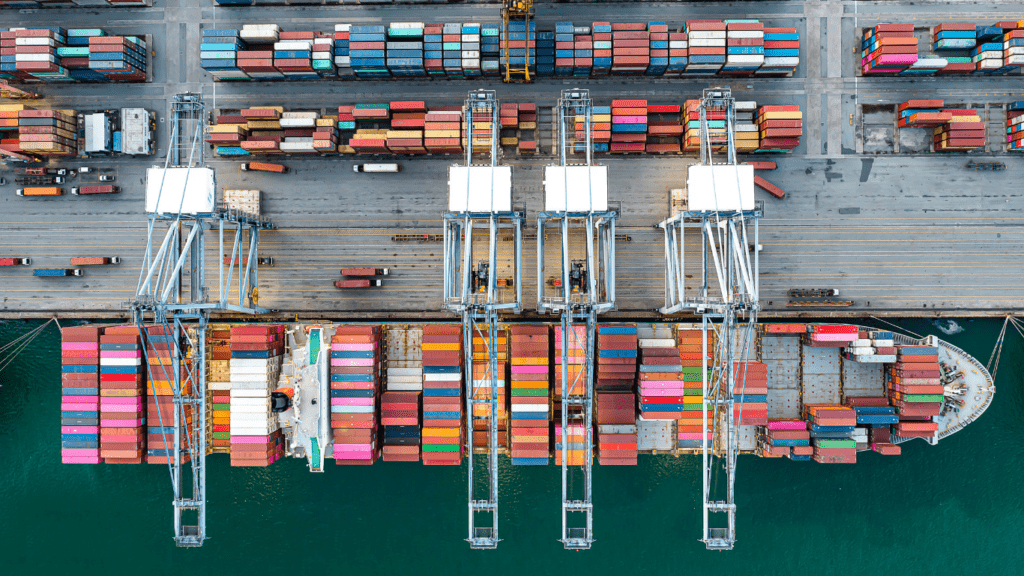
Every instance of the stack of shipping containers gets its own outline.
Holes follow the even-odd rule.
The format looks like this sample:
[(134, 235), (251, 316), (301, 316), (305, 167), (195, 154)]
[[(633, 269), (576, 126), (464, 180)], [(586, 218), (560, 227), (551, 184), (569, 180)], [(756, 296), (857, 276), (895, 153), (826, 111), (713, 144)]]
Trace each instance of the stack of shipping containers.
[(452, 324), (423, 326), (423, 418), (422, 441), (423, 461), (424, 465), (459, 465), (461, 461), (463, 411), (463, 342), (461, 326)]
[[(526, 22), (508, 22), (508, 35), (509, 61), (515, 69), (521, 69), (527, 66), (527, 58), (529, 58), (529, 71), (531, 75), (538, 74), (538, 39), (535, 21), (529, 21), (529, 34), (527, 34)], [(553, 50), (547, 50), (549, 43), (553, 49), (553, 44), (549, 40), (545, 40), (540, 43), (545, 46), (545, 64), (541, 66), (541, 75), (553, 76)], [(496, 45), (488, 40), (487, 47), (495, 46), (499, 57), (499, 71), (503, 74), (506, 67), (503, 32), (499, 29), (498, 41)], [(551, 62), (547, 62), (550, 56)]]
[[(493, 112), (492, 108), (484, 106), (477, 106), (468, 111), (464, 111), (465, 117), (463, 122), (462, 139), (462, 144), (464, 148), (470, 146), (473, 154), (489, 154), (491, 149), (492, 142)], [(472, 122), (473, 134), (473, 143), (467, 142), (468, 133), (467, 125)]]
[[(146, 353), (148, 368), (148, 392), (146, 408), (147, 442), (146, 462), (152, 464), (166, 464), (174, 459), (174, 426), (175, 410), (174, 397), (175, 377), (173, 364), (175, 345), (172, 329), (159, 326), (147, 326), (149, 344)], [(181, 423), (183, 432), (179, 436), (179, 449), (182, 456), (182, 462), (188, 462), (191, 456), (187, 448), (187, 441), (184, 431), (192, 424), (195, 413), (192, 406), (184, 406)], [(183, 382), (183, 394), (188, 395), (191, 391), (191, 384), (185, 384), (186, 366), (179, 365), (178, 373)], [(223, 432), (215, 427), (222, 439), (226, 437)], [(208, 382), (208, 388), (212, 388), (213, 384)], [(214, 446), (219, 443), (214, 439)]]
[(895, 426), (895, 435), (902, 437), (931, 437), (938, 431), (938, 424), (931, 419), (940, 414), (944, 398), (940, 367), (937, 348), (929, 346), (897, 346), (897, 362), (889, 366), (886, 372), (886, 387), (888, 396), (897, 410), (900, 422)]
[(331, 425), (333, 437), (333, 456), (337, 464), (373, 464), (379, 455), (378, 436), (378, 400), (381, 390), (385, 358), (382, 339), (383, 331), (381, 326), (367, 325), (338, 326), (331, 340), (330, 354), (331, 394)]
[(283, 456), (283, 439), (278, 423), (277, 415), (271, 412), (270, 396), (278, 380), (284, 348), (283, 335), (283, 325), (250, 325), (232, 327), (230, 331), (231, 351), (230, 369), (231, 385), (230, 420), (231, 442), (231, 466), (267, 466)]
[(1016, 101), (1008, 105), (1007, 110), (1006, 130), (1007, 136), (1007, 145), (1008, 149), (1017, 151), (1024, 150), (1024, 101)]
[(612, 64), (611, 71), (613, 75), (626, 75), (630, 76), (645, 75), (651, 63), (650, 50), (650, 34), (645, 23), (615, 23), (611, 25), (612, 35)]
[(508, 377), (509, 349), (509, 334), (507, 328), (500, 328), (497, 332), (497, 341), (495, 345), (495, 352), (497, 356), (497, 368), (493, 375), (497, 385), (493, 390), (492, 383), (487, 339), (474, 332), (472, 339), (473, 353), (471, 390), (467, 390), (467, 394), (472, 393), (477, 400), (489, 400), (494, 396), (497, 401), (497, 415), (492, 414), (489, 406), (478, 405), (471, 416), (473, 440), (474, 447), (487, 447), (489, 440), (487, 434), (490, 419), (496, 418), (499, 447), (508, 448), (508, 417), (506, 384)]
[(351, 63), (350, 48), (350, 24), (339, 24), (335, 26), (333, 37), (333, 42), (334, 62), (338, 77), (342, 79), (353, 79), (355, 76)]
[(555, 465), (561, 465), (563, 444), (567, 443), (569, 452), (568, 465), (583, 465), (585, 454), (583, 446), (586, 440), (587, 430), (581, 425), (570, 425), (568, 430), (563, 430), (561, 423), (561, 412), (564, 408), (563, 397), (582, 396), (585, 392), (587, 375), (585, 368), (587, 351), (586, 346), (586, 325), (572, 325), (569, 333), (564, 335), (567, 340), (565, 350), (567, 379), (563, 379), (563, 332), (561, 326), (554, 326), (554, 388), (555, 450)]
[(43, 156), (77, 156), (77, 120), (75, 110), (36, 110), (22, 104), (1, 104), (0, 109), (0, 132), (3, 136), (0, 146), (5, 150)]
[(142, 363), (142, 351), (137, 327), (133, 325), (121, 327), (107, 327), (100, 339), (100, 456), (105, 463), (140, 464), (143, 459), (145, 439), (143, 403), (144, 391), (144, 377)]
[(391, 76), (386, 66), (385, 47), (386, 41), (385, 30), (383, 26), (370, 25), (349, 27), (349, 52), (351, 68), (357, 78), (387, 78)]
[(792, 75), (799, 64), (799, 36), (795, 27), (766, 27), (764, 31), (764, 39), (765, 55), (764, 62), (760, 69), (753, 74), (761, 77), (782, 77)]
[(97, 464), (102, 462), (100, 454), (100, 397), (99, 348), (100, 328), (92, 326), (65, 327), (61, 330), (62, 382), (61, 411), (61, 451), (62, 463), (79, 464)]
[[(209, 421), (212, 426), (212, 435), (209, 444), (214, 453), (230, 453), (230, 427), (231, 379), (230, 362), (231, 358), (230, 347), (230, 325), (209, 326), (207, 334), (206, 355), (208, 371), (207, 380), (208, 398), (211, 408)], [(151, 360), (150, 374), (160, 374), (160, 366), (154, 366)], [(154, 445), (151, 438), (149, 446), (151, 457)], [(149, 414), (147, 418), (153, 423), (154, 414)], [(150, 394), (155, 394), (151, 386)]]
[(740, 362), (734, 362), (734, 371), (735, 381), (733, 391), (733, 421), (740, 425), (767, 425), (767, 365), (758, 361), (749, 360)]
[(682, 416), (686, 393), (683, 378), (684, 373), (675, 339), (640, 338), (639, 343), (640, 360), (638, 378), (639, 410), (638, 422), (654, 420), (662, 420), (673, 422)]
[(760, 137), (759, 152), (790, 152), (799, 145), (802, 134), (802, 113), (798, 105), (763, 105), (758, 108), (757, 120), (760, 130)]
[(890, 405), (889, 398), (885, 396), (878, 397), (847, 397), (845, 404), (855, 410), (858, 427), (866, 428), (874, 439), (867, 441), (862, 445), (858, 442), (857, 450), (864, 450), (870, 449), (884, 455), (898, 455), (900, 451), (899, 447), (888, 442), (879, 442), (879, 436), (873, 433), (874, 430), (883, 428), (890, 429), (891, 425), (898, 424), (899, 420), (894, 407)]
[[(421, 436), (420, 417), (420, 392), (395, 392), (390, 390), (381, 396), (381, 423), (384, 429), (382, 456), (383, 461), (394, 461), (417, 462), (420, 458), (420, 442)], [(387, 386), (391, 386), (390, 375)]]
[[(599, 464), (636, 465), (636, 400), (635, 384), (637, 369), (638, 334), (636, 325), (599, 325), (597, 329), (597, 341), (595, 347), (597, 362), (595, 383), (599, 457)], [(632, 426), (632, 432), (620, 428), (610, 429), (603, 426)], [(613, 429), (614, 434), (608, 434)]]
[(886, 74), (897, 74), (916, 62), (918, 58), (918, 40), (914, 35), (913, 24), (879, 24), (863, 31), (861, 56), (862, 70), (865, 75)]
[(386, 66), (395, 77), (419, 77), (426, 76), (426, 70), (424, 64), (424, 23), (391, 23), (386, 32), (387, 39), (385, 44), (386, 56)]
[(511, 429), (510, 436), (512, 465), (544, 465), (548, 463), (550, 440), (550, 393), (549, 386), (550, 356), (549, 327), (542, 325), (515, 325), (510, 328), (511, 340)]
[(803, 417), (809, 424), (813, 447), (813, 460), (820, 463), (856, 463), (856, 441), (853, 436), (856, 425), (856, 412), (851, 408), (842, 405), (826, 404), (808, 404), (803, 406)]
[(645, 151), (649, 153), (679, 153), (681, 149), (680, 140), (683, 133), (683, 126), (681, 122), (681, 105), (653, 105), (649, 104), (647, 108), (648, 120), (648, 135)]
[(645, 148), (647, 129), (647, 100), (613, 100), (611, 106), (611, 139), (610, 152), (643, 152)]
[(486, 23), (481, 25), (480, 34), (480, 61), (482, 74), (486, 76), (495, 76), (499, 73), (500, 67), (500, 46), (499, 42), (500, 30), (500, 25), (493, 23)]
[(686, 28), (688, 47), (688, 64), (683, 74), (690, 75), (705, 75), (716, 74), (726, 64), (727, 50), (727, 26), (724, 22), (708, 20), (686, 21)]
[(726, 75), (748, 76), (762, 67), (764, 63), (764, 25), (756, 21), (728, 21), (727, 26), (726, 61), (719, 73)]
[(691, 327), (680, 326), (677, 333), (680, 362), (683, 373), (683, 412), (677, 423), (677, 448), (692, 449), (701, 447), (705, 435), (709, 443), (712, 439), (712, 428), (715, 411), (709, 407), (707, 414), (707, 428), (704, 427), (703, 400), (703, 375), (706, 370), (710, 381), (714, 351), (716, 347), (714, 332), (709, 330), (707, 334), (707, 354), (704, 353), (704, 334), (702, 330)]
[(809, 461), (813, 455), (814, 449), (811, 445), (809, 432), (806, 421), (797, 419), (769, 419), (765, 425), (758, 428), (758, 443), (757, 454), (762, 457), (787, 457), (796, 461)]

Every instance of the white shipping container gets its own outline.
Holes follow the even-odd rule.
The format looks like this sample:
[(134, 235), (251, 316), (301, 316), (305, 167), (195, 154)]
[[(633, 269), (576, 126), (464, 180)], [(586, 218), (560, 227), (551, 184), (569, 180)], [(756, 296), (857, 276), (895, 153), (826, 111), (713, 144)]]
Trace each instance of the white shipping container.
[(313, 127), (315, 127), (316, 122), (316, 118), (281, 118), (280, 122), (281, 128)]
[(974, 58), (974, 61), (978, 62), (979, 61), (989, 59), (1002, 59), (1002, 51), (987, 51), (978, 53)]
[(466, 42), (480, 42), (480, 34), (461, 34), (461, 41), (465, 43)]
[(977, 61), (977, 69), (995, 69), (999, 68), (1003, 66), (1003, 62), (1001, 58), (997, 59), (986, 59)]
[(232, 390), (239, 389), (267, 389), (272, 383), (276, 383), (277, 378), (254, 379), (251, 375), (242, 375), (236, 378), (234, 374), (232, 374), (231, 379)]
[(422, 390), (422, 383), (393, 382), (389, 381), (387, 384), (387, 389), (390, 391), (417, 391)]
[(548, 408), (548, 404), (516, 404), (513, 397), (512, 410), (516, 412), (547, 412)]
[(231, 388), (230, 382), (208, 382), (207, 387), (211, 390), (230, 390)]
[(757, 125), (753, 124), (739, 124), (735, 125), (735, 132), (758, 132), (759, 130)]
[(689, 40), (689, 47), (726, 47), (726, 40), (723, 38), (700, 38)]
[(100, 366), (141, 366), (142, 362), (142, 358), (106, 358), (100, 357)]
[(233, 388), (229, 390), (231, 399), (238, 398), (256, 398), (266, 400), (269, 396), (270, 392), (266, 389), (243, 389)]
[[(688, 41), (669, 41), (669, 49), (687, 49), (689, 44)], [(596, 48), (596, 42), (595, 44), (595, 50)]]
[(764, 66), (787, 67), (795, 67), (799, 65), (799, 57), (767, 57), (766, 55)]
[(480, 66), (480, 59), (462, 59), (462, 69), (478, 69)]
[[(369, 405), (367, 406), (344, 406), (345, 412), (350, 413), (375, 413), (375, 406)], [(333, 410), (336, 408), (341, 408), (338, 406), (332, 406), (332, 412), (337, 412), (340, 410)]]
[(20, 37), (15, 39), (15, 46), (55, 46), (55, 42), (53, 38), (39, 37)]
[(676, 347), (676, 342), (672, 339), (639, 339), (639, 346), (642, 348), (671, 347)]
[(469, 51), (463, 50), (465, 51), (461, 51), (461, 56), (464, 61), (468, 59), (480, 59), (480, 51)]
[(281, 73), (275, 72), (250, 72), (249, 75), (253, 78), (281, 78), (285, 76)]
[(308, 40), (289, 40), (287, 41), (282, 41), (274, 43), (273, 48), (276, 51), (312, 50), (312, 42)]
[(422, 368), (388, 368), (387, 371), (389, 378), (393, 376), (422, 376)]
[(757, 107), (756, 101), (736, 101), (734, 104), (734, 111), (756, 111)]
[(423, 381), (440, 382), (461, 382), (462, 375), (457, 373), (453, 374), (437, 374), (427, 373), (423, 375)]
[(294, 112), (284, 112), (281, 114), (281, 118), (292, 118), (315, 119), (319, 118), (319, 113), (310, 111), (304, 112), (292, 111)]
[(1010, 56), (1006, 58), (1005, 65), (1024, 65), (1024, 54), (1016, 55), (1016, 54)]
[(1024, 54), (1024, 47), (1012, 47), (1004, 50), (1004, 57), (1007, 57)]
[(280, 144), (280, 148), (283, 152), (288, 151), (295, 152), (310, 151), (314, 151), (312, 140), (311, 138), (310, 141), (301, 143), (293, 142), (283, 142)]
[(692, 31), (688, 33), (688, 40), (692, 43), (696, 39), (726, 39), (726, 31)]
[(876, 347), (892, 347), (895, 345), (894, 340), (890, 339), (888, 340), (872, 340), (872, 345)]
[(321, 48), (321, 45), (325, 45), (329, 47), (334, 45), (334, 41), (332, 38), (314, 38), (313, 41), (314, 45), (314, 49)]
[(743, 66), (758, 65), (762, 64), (764, 59), (763, 55), (728, 55), (726, 61), (726, 65), (739, 65)]
[(864, 347), (851, 347), (847, 348), (848, 352), (855, 355), (873, 355), (875, 352), (875, 348), (868, 346)]
[(755, 30), (747, 31), (736, 30), (734, 31), (727, 31), (727, 38), (746, 39), (760, 39), (764, 37), (764, 32)]
[(53, 54), (33, 54), (15, 54), (15, 61), (22, 62), (56, 62), (56, 56)]
[(243, 26), (242, 30), (259, 31), (267, 31), (280, 32), (280, 26), (276, 24), (247, 24)]
[(350, 30), (351, 24), (336, 24), (334, 28), (335, 32), (349, 32)]
[(264, 43), (275, 42), (279, 39), (279, 34), (275, 31), (266, 31), (262, 30), (250, 31), (242, 30), (240, 33), (240, 38), (251, 41)]
[(239, 367), (267, 367), (280, 365), (281, 360), (281, 356), (273, 356), (269, 358), (234, 358), (230, 359), (230, 365), (232, 368)]
[(389, 29), (415, 29), (424, 28), (425, 24), (422, 22), (393, 22), (389, 24)]

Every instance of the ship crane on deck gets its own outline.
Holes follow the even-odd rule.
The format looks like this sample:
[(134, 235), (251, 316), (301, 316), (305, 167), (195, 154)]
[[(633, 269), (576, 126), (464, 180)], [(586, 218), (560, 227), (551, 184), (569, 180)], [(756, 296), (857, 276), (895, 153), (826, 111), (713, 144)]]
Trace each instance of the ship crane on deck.
[[(702, 452), (703, 474), (703, 541), (708, 549), (730, 550), (735, 544), (735, 477), (739, 440), (738, 426), (743, 413), (734, 414), (734, 391), (743, 394), (747, 370), (743, 370), (743, 381), (736, 382), (736, 364), (747, 361), (754, 338), (754, 329), (759, 308), (759, 253), (747, 247), (758, 245), (758, 220), (763, 214), (762, 205), (754, 200), (752, 166), (737, 165), (734, 136), (734, 102), (729, 87), (705, 89), (699, 106), (701, 162), (688, 168), (686, 205), (683, 211), (658, 224), (665, 234), (666, 280), (665, 305), (659, 312), (670, 314), (685, 311), (702, 315), (704, 358), (713, 357), (712, 368), (703, 370), (703, 415)], [(687, 231), (700, 238), (701, 268), (696, 282), (688, 284), (685, 263)], [(709, 350), (708, 331), (717, 322), (715, 350)], [(714, 164), (713, 153), (722, 150), (727, 155), (724, 163)], [(715, 474), (720, 466), (724, 471), (724, 479)], [(709, 423), (712, 439), (710, 446), (708, 439)], [(709, 408), (713, 416), (708, 423)]]
[[(594, 165), (592, 161), (592, 102), (588, 90), (562, 90), (557, 109), (560, 165), (545, 167), (545, 211), (538, 215), (537, 245), (538, 287), (538, 312), (561, 315), (562, 479), (562, 542), (566, 549), (589, 549), (593, 542), (593, 506), (592, 489), (595, 346), (598, 314), (615, 309), (615, 226), (618, 210), (609, 208), (607, 197), (608, 182), (607, 167)], [(547, 296), (545, 286), (545, 239), (548, 232), (559, 238), (559, 293)], [(584, 352), (584, 363), (579, 373), (569, 377), (570, 347)], [(584, 247), (581, 259), (569, 245), (572, 234), (582, 234)], [(584, 153), (585, 162), (581, 164), (569, 164), (569, 156), (577, 152)], [(583, 451), (581, 464), (570, 457), (572, 451)], [(583, 437), (580, 450), (571, 449), (580, 442), (570, 442), (571, 437)]]
[[(146, 207), (148, 222), (148, 237), (135, 298), (127, 304), (148, 357), (160, 357), (160, 364), (147, 364), (150, 382), (165, 381), (173, 388), (173, 412), (161, 412), (157, 403), (157, 418), (148, 424), (159, 427), (165, 439), (162, 446), (150, 446), (166, 454), (173, 488), (174, 538), (179, 547), (200, 547), (206, 537), (206, 375), (205, 332), (211, 313), (220, 312), (253, 315), (269, 312), (257, 304), (257, 270), (259, 232), (274, 228), (269, 220), (215, 203), (214, 170), (204, 166), (204, 104), (200, 94), (177, 94), (171, 102), (170, 144), (164, 168), (151, 168), (147, 175)], [(219, 282), (213, 294), (207, 286), (206, 263), (206, 231), (218, 231)], [(182, 480), (189, 462), (191, 485)], [(173, 443), (167, 440), (173, 429)], [(230, 256), (224, 248), (230, 245)], [(191, 350), (191, 363), (186, 361)]]
[[(534, 81), (530, 71), (531, 63), (530, 43), (533, 38), (531, 27), (534, 15), (534, 0), (501, 0), (502, 36), (501, 54), (505, 66), (504, 83), (523, 82), (529, 83)], [(524, 57), (522, 63), (517, 62), (518, 56), (512, 56), (514, 50), (521, 50), (513, 47), (513, 43), (523, 42)], [(518, 35), (523, 33), (523, 40), (512, 39), (512, 34)]]
[[(464, 123), (466, 127), (466, 153), (464, 165), (456, 165), (449, 168), (449, 211), (444, 214), (444, 304), (446, 309), (462, 316), (464, 341), (467, 419), (470, 425), (467, 436), (468, 462), (467, 468), (469, 524), (467, 541), (473, 549), (494, 549), (500, 540), (498, 530), (498, 419), (499, 415), (498, 394), (498, 324), (502, 313), (516, 314), (522, 311), (521, 278), (522, 231), (525, 218), (525, 207), (513, 207), (511, 199), (512, 167), (499, 165), (499, 105), (494, 90), (478, 90), (469, 93), (464, 106)], [(482, 340), (486, 349), (487, 362), (484, 374), (478, 378), (473, 368), (473, 342), (476, 337)], [(487, 419), (487, 444), (478, 451), (473, 438), (474, 420)], [(499, 259), (499, 248), (511, 231), (512, 255)], [(511, 286), (498, 287), (499, 270), (510, 269), (512, 276)], [(477, 262), (476, 253), (486, 239), (484, 261)], [(488, 157), (488, 162), (474, 164), (474, 151)], [(487, 482), (478, 482), (476, 473), (481, 470)], [(490, 129), (479, 130), (486, 124)]]

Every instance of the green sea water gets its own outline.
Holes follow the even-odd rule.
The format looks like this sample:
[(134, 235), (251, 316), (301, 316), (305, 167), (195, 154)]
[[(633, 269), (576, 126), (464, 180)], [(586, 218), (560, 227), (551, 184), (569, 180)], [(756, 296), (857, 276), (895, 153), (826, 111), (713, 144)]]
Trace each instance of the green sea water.
[[(560, 468), (501, 465), (501, 543), (495, 551), (471, 551), (466, 542), (466, 469), (379, 462), (372, 467), (330, 465), (324, 474), (309, 474), (303, 461), (287, 459), (267, 469), (230, 468), (227, 455), (209, 457), (208, 533), (211, 537), (201, 549), (176, 549), (172, 540), (171, 491), (167, 466), (64, 465), (60, 464), (59, 381), (59, 335), (53, 324), (0, 377), (0, 573), (80, 576), (214, 574), (483, 574), (529, 576), (576, 573), (591, 576), (635, 574), (852, 575), (1016, 575), (1024, 573), (1024, 344), (1016, 333), (1008, 337), (998, 374), (995, 402), (979, 421), (933, 447), (918, 440), (905, 445), (897, 458), (862, 452), (853, 466), (740, 457), (736, 488), (738, 540), (733, 552), (709, 552), (700, 541), (700, 457), (641, 456), (638, 467), (594, 467), (595, 544), (588, 552), (565, 551), (560, 543)], [(999, 320), (960, 321), (966, 331), (946, 338), (986, 363), (1001, 325)], [(38, 324), (12, 321), (0, 324), (0, 345)], [(897, 321), (897, 325), (921, 334), (938, 333), (928, 321)]]

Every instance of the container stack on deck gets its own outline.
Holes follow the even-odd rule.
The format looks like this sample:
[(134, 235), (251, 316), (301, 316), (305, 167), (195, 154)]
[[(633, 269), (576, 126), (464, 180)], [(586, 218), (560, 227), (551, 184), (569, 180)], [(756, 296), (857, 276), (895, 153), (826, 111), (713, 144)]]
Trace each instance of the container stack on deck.
[(677, 422), (677, 430), (676, 447), (686, 449), (702, 448), (705, 435), (710, 444), (712, 438), (712, 429), (715, 412), (710, 406), (707, 413), (707, 428), (704, 427), (703, 388), (703, 374), (706, 369), (710, 381), (712, 368), (713, 354), (716, 344), (714, 331), (707, 331), (707, 354), (704, 353), (704, 334), (703, 330), (679, 326), (677, 333), (678, 350), (682, 370), (683, 400), (683, 410)]
[[(471, 145), (472, 153), (489, 154), (491, 149), (492, 141), (492, 131), (493, 123), (492, 119), (493, 111), (491, 108), (483, 106), (475, 106), (471, 111), (467, 111), (464, 115), (461, 138), (462, 147), (465, 148)], [(467, 142), (468, 134), (468, 124), (472, 121), (473, 137), (473, 143)]]
[(1024, 150), (1024, 100), (1010, 103), (1007, 108), (1006, 132), (1007, 134), (1007, 149), (1013, 151), (1019, 151)]
[(61, 411), (61, 450), (62, 464), (97, 464), (103, 462), (100, 453), (100, 401), (101, 397), (99, 368), (100, 354), (100, 328), (92, 326), (65, 327), (61, 330), (62, 382)]
[(758, 361), (747, 361), (743, 362), (734, 362), (735, 380), (733, 391), (733, 414), (734, 422), (740, 425), (749, 425), (762, 426), (767, 424), (767, 365)]
[(894, 407), (890, 405), (889, 398), (882, 396), (880, 397), (847, 397), (845, 401), (846, 405), (854, 409), (858, 427), (868, 428), (869, 440), (863, 446), (858, 445), (858, 450), (865, 450), (870, 449), (884, 455), (900, 455), (900, 447), (881, 438), (886, 433), (876, 434), (874, 431), (884, 429), (887, 433), (892, 425), (898, 424), (899, 420)]
[(597, 340), (595, 348), (597, 359), (595, 386), (597, 406), (599, 463), (603, 465), (637, 465), (637, 443), (636, 420), (637, 397), (635, 389), (638, 352), (638, 331), (636, 325), (599, 325), (597, 329)]
[(804, 334), (803, 343), (804, 346), (842, 348), (847, 346), (858, 339), (859, 331), (857, 326), (843, 325), (807, 325), (808, 332)]
[(142, 462), (145, 446), (145, 420), (143, 411), (144, 379), (142, 364), (142, 351), (137, 327), (133, 325), (121, 327), (107, 327), (100, 339), (100, 456), (105, 463), (138, 464)]
[(367, 325), (337, 326), (331, 341), (330, 355), (331, 361), (331, 425), (333, 437), (333, 456), (337, 464), (352, 464), (369, 465), (374, 463), (379, 455), (378, 430), (378, 399), (380, 395), (384, 370), (383, 331), (381, 326)]
[[(208, 327), (206, 347), (207, 366), (209, 371), (207, 376), (208, 401), (210, 408), (210, 422), (212, 426), (212, 434), (209, 444), (215, 453), (230, 453), (230, 425), (231, 381), (230, 362), (231, 358), (230, 345), (230, 326), (225, 326)], [(161, 370), (159, 366), (154, 366), (151, 359), (151, 374), (159, 374)], [(151, 456), (154, 445), (152, 436), (153, 432), (151, 426), (149, 443)], [(153, 427), (155, 415), (151, 413), (147, 417)], [(152, 385), (149, 393), (154, 394)], [(168, 445), (174, 436), (170, 435)]]
[(808, 430), (806, 421), (797, 419), (769, 419), (765, 425), (758, 427), (758, 437), (757, 452), (760, 457), (787, 457), (795, 461), (810, 461), (815, 450), (811, 445), (810, 434)]
[(395, 461), (416, 462), (420, 460), (421, 437), (420, 414), (420, 392), (398, 392), (388, 391), (381, 396), (381, 423), (384, 428), (382, 455), (383, 461)]
[[(475, 406), (471, 416), (473, 440), (474, 447), (487, 447), (489, 442), (488, 435), (489, 421), (493, 418), (497, 418), (498, 442), (499, 447), (508, 447), (508, 419), (506, 383), (508, 378), (509, 346), (508, 328), (499, 328), (497, 332), (497, 339), (495, 351), (497, 355), (497, 366), (493, 376), (491, 373), (487, 338), (474, 331), (472, 341), (473, 347), (472, 378), (471, 387), (466, 394), (472, 393), (477, 400), (489, 400), (496, 395), (497, 405), (497, 415), (493, 415), (489, 406), (483, 405)], [(492, 389), (492, 375), (497, 387)]]
[(585, 367), (587, 351), (586, 344), (586, 325), (572, 325), (567, 337), (566, 356), (567, 379), (563, 379), (563, 331), (561, 326), (554, 326), (554, 370), (555, 374), (553, 395), (554, 399), (555, 437), (555, 464), (561, 466), (563, 444), (568, 443), (568, 465), (583, 465), (585, 456), (584, 444), (586, 440), (587, 429), (580, 425), (570, 425), (568, 430), (563, 430), (561, 423), (561, 411), (565, 409), (563, 400), (565, 396), (581, 396), (585, 394), (587, 376)]
[[(149, 343), (146, 350), (148, 393), (146, 406), (147, 442), (146, 462), (150, 464), (166, 464), (174, 459), (174, 423), (176, 407), (174, 401), (175, 374), (173, 365), (175, 345), (172, 328), (160, 326), (146, 326)], [(182, 431), (179, 437), (179, 451), (183, 462), (188, 462), (192, 456), (188, 450), (185, 432), (191, 425), (195, 416), (194, 407), (184, 406), (181, 412)], [(227, 433), (221, 431), (222, 422), (218, 418), (217, 405), (212, 403), (209, 407), (214, 410), (212, 438), (207, 438), (211, 447), (224, 445), (217, 437), (228, 438)], [(191, 384), (184, 383), (188, 367), (179, 363), (178, 371), (184, 387), (183, 394), (191, 394)], [(208, 378), (209, 402), (219, 391), (228, 394), (227, 389), (215, 390), (216, 381)], [(208, 356), (208, 366), (217, 361), (217, 355)], [(212, 330), (208, 333), (212, 335), (217, 333)]]
[(861, 363), (892, 363), (896, 361), (896, 351), (892, 332), (886, 331), (862, 331), (858, 332), (858, 339), (850, 343), (842, 352), (844, 359)]
[(278, 381), (284, 349), (283, 325), (249, 325), (231, 327), (231, 359), (230, 363), (231, 381), (230, 423), (231, 435), (231, 466), (268, 466), (284, 455), (283, 437), (279, 427), (277, 415), (271, 412), (270, 396)]
[(428, 465), (461, 465), (463, 421), (463, 342), (461, 326), (452, 324), (424, 326), (423, 339), (423, 421), (422, 438), (423, 464)]
[(820, 463), (856, 463), (857, 442), (853, 437), (857, 422), (856, 413), (853, 409), (842, 405), (826, 404), (806, 404), (803, 410), (804, 419), (810, 424), (810, 435), (813, 440), (814, 451), (813, 460)]
[(511, 428), (510, 437), (512, 465), (544, 465), (548, 463), (550, 444), (550, 421), (551, 413), (549, 381), (550, 357), (549, 327), (542, 325), (515, 325), (510, 327), (511, 341)]
[[(640, 412), (637, 418), (637, 426), (642, 430), (647, 429), (649, 421), (663, 421), (673, 423), (682, 417), (686, 401), (686, 393), (683, 368), (675, 338), (639, 338), (640, 361), (637, 386), (638, 390)], [(671, 438), (672, 444), (661, 449), (668, 449), (674, 447), (676, 438)]]
[(387, 328), (387, 339), (388, 350), (387, 359), (387, 390), (393, 392), (421, 392), (423, 387), (422, 336), (422, 327), (409, 327), (407, 328)]
[(942, 382), (937, 348), (929, 346), (897, 346), (897, 362), (889, 367), (886, 373), (886, 384), (887, 394), (899, 415), (899, 421), (893, 431), (897, 437), (932, 437), (938, 430), (938, 424), (932, 421), (934, 416), (940, 415), (944, 399), (944, 388)]

